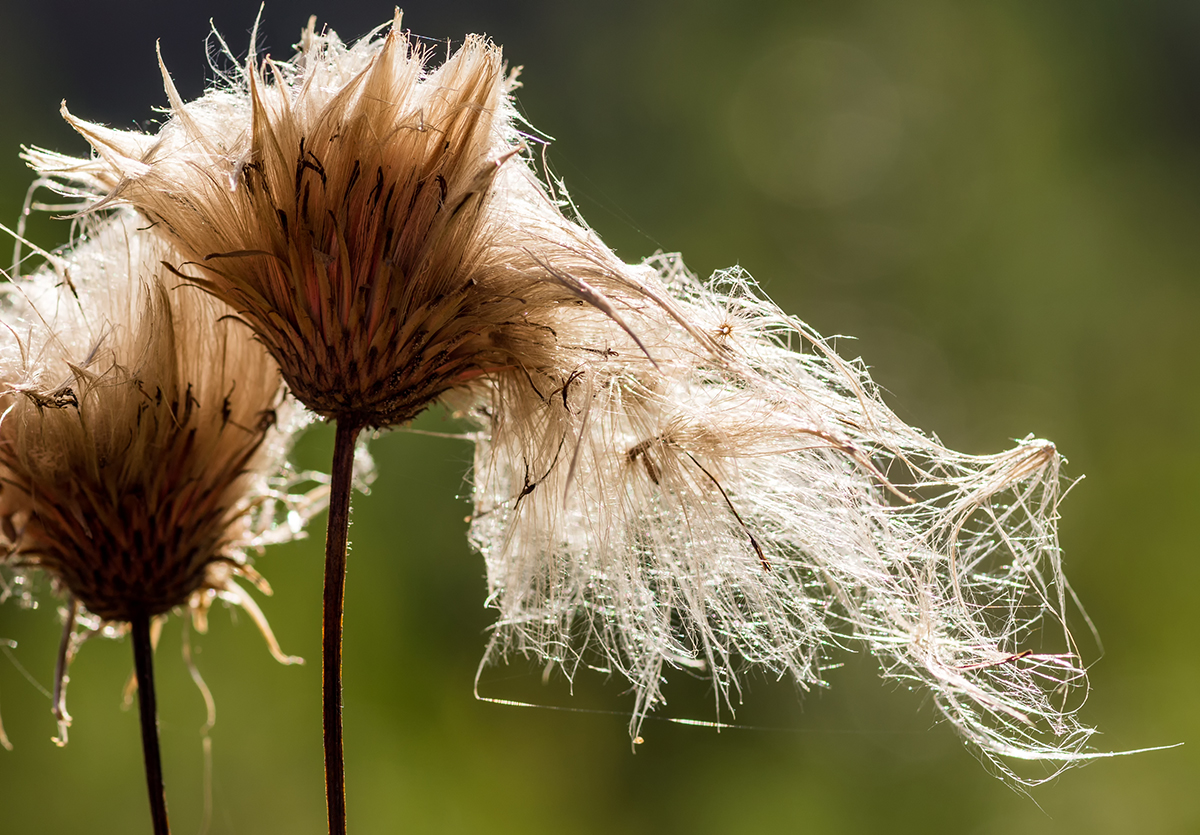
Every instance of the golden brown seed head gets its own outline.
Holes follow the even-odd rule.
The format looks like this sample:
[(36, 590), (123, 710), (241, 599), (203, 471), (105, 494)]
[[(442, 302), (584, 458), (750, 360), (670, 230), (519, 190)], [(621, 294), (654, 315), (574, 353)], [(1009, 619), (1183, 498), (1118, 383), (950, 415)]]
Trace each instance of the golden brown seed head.
[[(136, 218), (117, 218), (67, 256), (58, 273), (47, 271), (7, 288), (3, 353), (3, 386), (0, 390), (0, 513), (7, 546), (6, 564), (45, 569), (90, 611), (106, 620), (128, 621), (136, 614), (157, 615), (185, 602), (199, 589), (223, 585), (243, 561), (242, 551), (255, 537), (254, 513), (264, 500), (268, 468), (278, 465), (279, 433), (273, 429), (282, 394), (278, 372), (243, 324), (223, 317), (223, 305), (193, 288), (163, 282), (159, 262), (171, 253), (135, 230)], [(72, 284), (58, 280), (69, 272)]]
[[(530, 309), (547, 290), (530, 285), (538, 266), (536, 235), (521, 226), (496, 187), (509, 160), (528, 175), (512, 121), (500, 49), (474, 35), (440, 67), (426, 70), (430, 50), (415, 44), (394, 25), (386, 37), (347, 48), (333, 35), (307, 31), (295, 61), (247, 67), (244, 91), (214, 91), (194, 103), (183, 105), (166, 78), (174, 115), (156, 138), (113, 131), (71, 119), (101, 154), (88, 185), (112, 191), (110, 197), (136, 206), (185, 256), (171, 268), (232, 306), (246, 320), (277, 361), (296, 398), (319, 414), (365, 426), (404, 423), (446, 390), (496, 368), (528, 363), (525, 347), (547, 340), (547, 326), (530, 320)], [(552, 281), (549, 285), (559, 297), (571, 295)]]

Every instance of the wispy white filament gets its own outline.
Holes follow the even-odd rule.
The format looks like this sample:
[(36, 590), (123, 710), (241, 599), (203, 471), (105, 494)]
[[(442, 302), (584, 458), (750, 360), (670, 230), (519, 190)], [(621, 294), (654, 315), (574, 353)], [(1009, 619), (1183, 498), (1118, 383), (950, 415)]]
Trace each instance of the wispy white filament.
[(836, 648), (866, 645), (887, 675), (928, 686), (941, 712), (988, 755), (1069, 762), (1092, 733), (1073, 716), (1087, 683), (1065, 622), (1066, 589), (1056, 534), (1060, 458), (1052, 443), (1028, 437), (1008, 452), (990, 456), (960, 455), (902, 422), (885, 406), (861, 363), (842, 360), (809, 328), (761, 297), (747, 275), (734, 269), (701, 284), (671, 255), (647, 262), (640, 281), (662, 304), (634, 303), (623, 317), (646, 351), (610, 320), (593, 315), (571, 345), (561, 325), (559, 366), (543, 376), (498, 378), (477, 413), (482, 429), (475, 460), (475, 508), (471, 537), (487, 560), (490, 602), (501, 613), (489, 653), (531, 653), (557, 663), (569, 676), (583, 663), (624, 676), (635, 686), (634, 736), (644, 715), (662, 701), (661, 687), (671, 669), (703, 670), (730, 710), (739, 702), (741, 673), (753, 665), (793, 678), (803, 687), (821, 684), (821, 669)]

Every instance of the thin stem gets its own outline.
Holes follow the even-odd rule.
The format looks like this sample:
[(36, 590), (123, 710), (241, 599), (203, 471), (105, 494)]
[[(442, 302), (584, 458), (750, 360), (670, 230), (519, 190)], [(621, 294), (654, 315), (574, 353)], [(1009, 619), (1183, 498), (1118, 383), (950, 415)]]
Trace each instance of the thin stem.
[(150, 617), (145, 614), (137, 614), (131, 620), (144, 760), (154, 835), (169, 835), (169, 828), (158, 735), (156, 699), (153, 672), (153, 650), (150, 627)]
[(58, 736), (52, 740), (61, 747), (66, 745), (68, 740), (68, 729), (73, 721), (66, 708), (66, 689), (68, 681), (68, 670), (73, 655), (71, 643), (79, 604), (73, 596), (68, 599), (67, 613), (58, 649), (54, 675), (53, 704), (52, 711), (58, 723)]
[(330, 500), (328, 514), (323, 604), (323, 722), (328, 822), (330, 835), (346, 835), (345, 773), (342, 716), (341, 650), (350, 501), (353, 476), (354, 448), (361, 426), (349, 420), (338, 420), (332, 467)]

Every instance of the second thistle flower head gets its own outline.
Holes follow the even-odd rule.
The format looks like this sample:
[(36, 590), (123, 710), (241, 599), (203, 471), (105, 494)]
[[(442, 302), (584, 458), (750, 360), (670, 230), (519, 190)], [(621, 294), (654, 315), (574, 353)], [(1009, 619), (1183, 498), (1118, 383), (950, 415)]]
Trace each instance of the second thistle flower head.
[(526, 322), (528, 298), (528, 248), (497, 239), (513, 232), (511, 213), (500, 224), (496, 181), (521, 144), (511, 119), (500, 49), (475, 35), (438, 68), (426, 69), (431, 49), (418, 45), (399, 30), (399, 16), (385, 36), (346, 47), (333, 33), (318, 34), (310, 21), (294, 61), (251, 63), (229, 84), (185, 105), (163, 70), (172, 115), (157, 136), (111, 130), (67, 116), (101, 156), (86, 162), (29, 151), (32, 164), (139, 209), (187, 258), (178, 271), (235, 308), (276, 358), (296, 398), (323, 416), (370, 426), (406, 422), (443, 392), (495, 367), (511, 366), (514, 350), (543, 338), (544, 329)]
[(215, 594), (250, 601), (233, 579), (238, 573), (258, 577), (245, 566), (244, 550), (288, 533), (274, 528), (274, 510), (284, 505), (302, 510), (280, 491), (278, 479), (291, 426), (279, 426), (283, 395), (277, 370), (244, 325), (226, 317), (222, 304), (197, 290), (161, 278), (168, 247), (137, 230), (134, 217), (122, 215), (101, 225), (49, 269), (4, 287), (0, 434), (0, 519), (7, 552), (1, 562), (18, 569), (41, 568), (90, 612), (105, 621), (128, 621), (137, 616), (156, 616), (187, 602), (203, 609)]

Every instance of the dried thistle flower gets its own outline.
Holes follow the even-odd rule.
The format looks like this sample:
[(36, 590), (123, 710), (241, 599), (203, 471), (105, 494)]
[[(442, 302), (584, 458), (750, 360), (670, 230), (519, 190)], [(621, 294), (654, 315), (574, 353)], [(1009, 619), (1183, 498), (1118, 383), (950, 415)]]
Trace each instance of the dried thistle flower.
[[(246, 551), (296, 535), (322, 497), (289, 496), (282, 462), (298, 420), (289, 415), (278, 372), (252, 334), (214, 299), (163, 274), (162, 261), (173, 256), (167, 246), (136, 228), (141, 220), (126, 211), (89, 231), (71, 250), (50, 257), (50, 267), (29, 278), (4, 285), (0, 302), (5, 329), (0, 334), (0, 520), (4, 549), (0, 566), (22, 572), (38, 569), (50, 576), (69, 602), (56, 679), (55, 709), (63, 742), (69, 722), (63, 689), (68, 658), (87, 634), (133, 628), (144, 736), (150, 733), (156, 754), (149, 638), (152, 620), (185, 606), (202, 630), (209, 605), (218, 598), (243, 606), (260, 626), (275, 657), (286, 664), (298, 660), (283, 655), (254, 600), (234, 579), (240, 576), (270, 591), (246, 562)], [(156, 830), (165, 826), (165, 805), (149, 771)]]
[(65, 115), (99, 153), (87, 161), (35, 150), (26, 159), (78, 199), (134, 205), (188, 255), (179, 272), (234, 305), (271, 349), (302, 402), (351, 428), (402, 422), (438, 397), (456, 402), (479, 420), (472, 540), (487, 559), (490, 597), (501, 614), (487, 657), (529, 652), (572, 671), (588, 662), (628, 678), (637, 692), (631, 733), (658, 703), (666, 669), (704, 669), (712, 678), (719, 704), (735, 707), (742, 668), (754, 664), (812, 687), (832, 649), (862, 640), (890, 676), (922, 682), (950, 721), (988, 756), (1075, 763), (1091, 733), (1073, 715), (1087, 684), (1065, 621), (1068, 596), (1056, 536), (1060, 457), (1052, 444), (1030, 438), (998, 456), (963, 456), (905, 424), (887, 409), (861, 363), (844, 361), (813, 331), (763, 298), (746, 275), (730, 270), (703, 284), (666, 255), (637, 266), (622, 263), (538, 181), (524, 147), (497, 48), (474, 36), (439, 69), (425, 69), (427, 54), (399, 35), (397, 21), (386, 36), (346, 47), (332, 34), (306, 30), (296, 60), (251, 65), (196, 102), (183, 104), (164, 72), (172, 114), (157, 135), (115, 131)]
[(293, 394), (316, 414), (360, 427), (404, 424), (445, 391), (489, 368), (510, 363), (526, 341), (543, 341), (539, 330), (521, 320), (540, 282), (520, 273), (531, 257), (500, 237), (511, 231), (498, 217), (496, 182), (521, 140), (507, 120), (506, 87), (499, 49), (474, 36), (437, 69), (425, 70), (433, 48), (418, 46), (393, 25), (386, 37), (344, 46), (334, 33), (318, 34), (310, 23), (295, 61), (251, 64), (242, 76), (186, 105), (163, 70), (172, 116), (156, 137), (108, 129), (63, 114), (102, 154), (95, 162), (70, 161), (36, 150), (27, 155), (36, 166), (99, 188), (108, 195), (92, 209), (119, 202), (134, 205), (190, 259), (179, 271), (238, 310), (275, 357)]
[(499, 48), (474, 35), (437, 69), (426, 69), (432, 52), (402, 33), (398, 14), (386, 35), (345, 46), (334, 33), (317, 33), (314, 19), (303, 33), (299, 54), (292, 62), (255, 61), (195, 102), (184, 104), (163, 67), (171, 117), (155, 136), (109, 129), (63, 114), (101, 155), (94, 160), (77, 160), (44, 151), (26, 151), (32, 166), (62, 182), (73, 196), (104, 195), (91, 209), (126, 203), (141, 212), (186, 258), (174, 271), (231, 305), (272, 353), (297, 400), (337, 424), (327, 540), (324, 633), (326, 762), (331, 832), (344, 826), (341, 725), (340, 644), (352, 449), (362, 428), (404, 424), (445, 392), (500, 369), (539, 367), (556, 352), (553, 331), (540, 319), (542, 309), (584, 303), (607, 305), (596, 288), (626, 282), (621, 263), (582, 228), (565, 222), (520, 154), (525, 149), (508, 95), (516, 76), (505, 74)]

